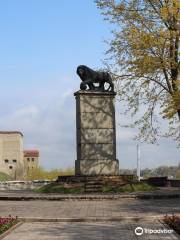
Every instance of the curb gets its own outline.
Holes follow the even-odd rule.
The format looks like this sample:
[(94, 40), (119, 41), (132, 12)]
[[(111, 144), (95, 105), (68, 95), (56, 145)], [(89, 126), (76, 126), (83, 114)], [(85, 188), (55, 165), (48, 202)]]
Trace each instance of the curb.
[(29, 196), (31, 197), (25, 196), (0, 196), (0, 201), (30, 201), (37, 200), (56, 201), (77, 200), (118, 200), (126, 198), (131, 199), (142, 199), (146, 200), (151, 199), (167, 199), (180, 198), (180, 194), (160, 194), (152, 195), (135, 194), (131, 195), (109, 195), (111, 196), (106, 195), (92, 196), (94, 195), (76, 196), (59, 196), (55, 197), (47, 196)]
[(180, 198), (180, 194), (158, 194), (154, 195), (137, 195), (136, 198), (141, 199), (169, 199), (176, 198)]
[(38, 222), (119, 222), (127, 220), (137, 221), (136, 222), (144, 220), (150, 220), (155, 219), (162, 220), (164, 217), (164, 215), (150, 215), (152, 216), (132, 217), (122, 217), (124, 216), (116, 217), (94, 217), (76, 218), (38, 218), (18, 217), (19, 221), (26, 222), (31, 222), (29, 223)]
[(4, 238), (17, 228), (21, 226), (23, 223), (21, 220), (20, 222), (19, 222), (14, 225), (9, 229), (0, 235), (0, 240), (4, 239)]

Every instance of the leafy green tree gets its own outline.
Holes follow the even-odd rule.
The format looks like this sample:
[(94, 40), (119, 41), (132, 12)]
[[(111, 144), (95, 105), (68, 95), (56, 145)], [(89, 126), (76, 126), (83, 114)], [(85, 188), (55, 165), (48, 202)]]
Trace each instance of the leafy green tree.
[(179, 160), (178, 166), (178, 170), (180, 170), (180, 162)]
[(7, 181), (11, 180), (10, 176), (5, 173), (1, 172), (0, 173), (0, 181)]
[(145, 178), (148, 178), (152, 176), (152, 170), (148, 168), (144, 168), (146, 169), (142, 169), (141, 172), (141, 176)]
[(50, 170), (48, 171), (42, 168), (43, 167), (37, 167), (39, 168), (30, 169), (28, 172), (26, 177), (24, 178), (27, 180), (56, 180), (58, 176), (69, 175), (74, 175), (74, 168), (69, 168), (61, 170), (62, 169), (56, 169)]
[[(109, 54), (108, 61), (105, 61), (107, 68), (112, 74), (117, 84), (117, 91), (121, 100), (127, 101), (127, 107), (126, 112), (131, 113), (134, 118), (133, 122), (127, 126), (138, 127), (139, 132), (136, 138), (153, 143), (156, 142), (158, 136), (172, 137), (179, 142), (180, 138), (180, 63), (179, 59), (180, 11), (180, 0), (131, 0), (127, 1), (123, 0), (95, 0), (96, 4), (104, 16), (105, 20), (107, 20), (113, 25), (113, 39), (109, 42), (110, 47), (106, 54)], [(167, 129), (163, 130), (159, 127), (159, 118), (163, 118), (167, 119), (168, 125)]]
[(176, 178), (179, 179), (180, 179), (180, 170), (177, 170), (176, 173)]

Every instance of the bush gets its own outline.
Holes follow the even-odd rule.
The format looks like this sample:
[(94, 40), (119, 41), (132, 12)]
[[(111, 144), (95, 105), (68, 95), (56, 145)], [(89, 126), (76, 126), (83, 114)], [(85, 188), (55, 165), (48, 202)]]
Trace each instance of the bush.
[(11, 216), (7, 217), (0, 217), (0, 234), (1, 234), (6, 231), (10, 228), (15, 224), (17, 223), (17, 216), (16, 218), (12, 218)]
[(10, 176), (5, 173), (1, 172), (0, 173), (0, 181), (6, 181), (10, 180)]
[(56, 180), (58, 176), (69, 175), (74, 175), (74, 168), (68, 168), (64, 170), (58, 169), (60, 170), (56, 169), (48, 171), (43, 169), (42, 167), (39, 167), (31, 170), (30, 170), (25, 178), (25, 180)]
[(177, 216), (173, 214), (174, 215), (170, 216), (166, 215), (164, 218), (164, 222), (171, 228), (174, 229), (180, 236), (180, 217)]

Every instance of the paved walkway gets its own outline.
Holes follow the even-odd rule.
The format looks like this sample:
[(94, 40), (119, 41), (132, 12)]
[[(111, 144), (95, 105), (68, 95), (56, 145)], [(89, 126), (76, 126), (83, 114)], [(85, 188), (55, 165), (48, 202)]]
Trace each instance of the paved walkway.
[(34, 201), (0, 201), (0, 213), (2, 216), (6, 216), (10, 214), (14, 216), (25, 218), (42, 218), (40, 219), (49, 218), (75, 218), (102, 217), (113, 218), (117, 217), (121, 218), (128, 217), (141, 217), (162, 216), (168, 213), (173, 213), (180, 214), (180, 203), (179, 199), (148, 200), (130, 199), (122, 199), (114, 201), (112, 200), (90, 201), (86, 200), (86, 201), (71, 200), (63, 201), (40, 201), (42, 200)]
[[(152, 234), (145, 233), (145, 229), (158, 230), (163, 230), (168, 228), (158, 221), (150, 222), (144, 222), (139, 223), (131, 221), (125, 221), (121, 222), (105, 222), (83, 223), (25, 223), (18, 228), (14, 230), (11, 234), (4, 238), (4, 240), (36, 240), (34, 239), (41, 240), (138, 240), (136, 239), (147, 240), (178, 240), (178, 235), (171, 233), (150, 233)], [(141, 236), (137, 236), (134, 231), (136, 227), (143, 227), (143, 233)]]
[[(160, 219), (167, 213), (172, 214), (170, 213), (180, 214), (180, 204), (179, 199), (154, 199), (150, 200), (130, 199), (124, 199), (117, 200), (96, 200), (92, 201), (88, 200), (84, 201), (75, 200), (59, 201), (47, 201), (43, 200), (29, 201), (0, 201), (0, 216), (6, 216), (10, 214), (13, 216), (17, 216), (27, 221), (17, 228), (4, 238), (4, 240), (58, 240), (97, 240), (135, 240), (139, 239), (146, 240), (177, 240), (179, 239), (176, 234), (172, 233), (150, 234), (145, 233), (145, 228), (154, 230), (167, 229), (158, 219)], [(134, 232), (136, 227), (142, 227), (144, 231), (143, 235), (138, 237)]]
[(180, 188), (159, 188), (158, 190), (151, 192), (138, 192), (113, 194), (109, 193), (105, 194), (56, 194), (50, 193), (52, 194), (38, 193), (34, 192), (29, 190), (29, 191), (20, 190), (16, 191), (11, 190), (7, 191), (0, 191), (0, 200), (11, 200), (15, 201), (26, 200), (39, 200), (37, 199), (44, 200), (60, 200), (75, 199), (79, 200), (84, 199), (95, 200), (102, 199), (113, 200), (125, 198), (129, 198), (150, 199), (152, 198), (157, 199), (178, 198), (180, 199)]

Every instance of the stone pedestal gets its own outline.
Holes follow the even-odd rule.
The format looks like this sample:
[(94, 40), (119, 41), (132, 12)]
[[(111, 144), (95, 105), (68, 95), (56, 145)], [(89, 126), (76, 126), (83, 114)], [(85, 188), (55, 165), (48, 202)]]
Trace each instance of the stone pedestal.
[(76, 98), (76, 117), (77, 139), (77, 159), (75, 162), (75, 175), (119, 175), (119, 164), (116, 158), (116, 138), (115, 117), (115, 113), (114, 100), (116, 93), (112, 92), (86, 91), (80, 90), (74, 94)]

